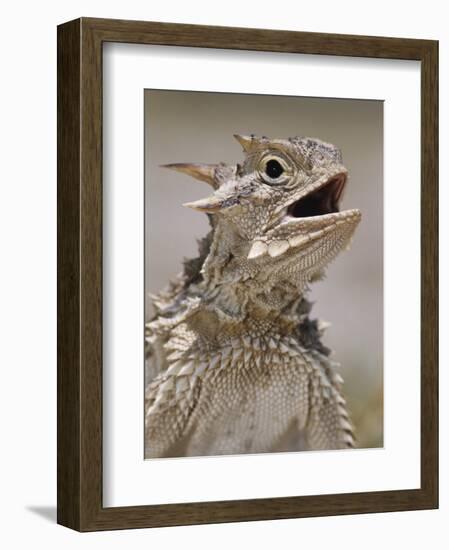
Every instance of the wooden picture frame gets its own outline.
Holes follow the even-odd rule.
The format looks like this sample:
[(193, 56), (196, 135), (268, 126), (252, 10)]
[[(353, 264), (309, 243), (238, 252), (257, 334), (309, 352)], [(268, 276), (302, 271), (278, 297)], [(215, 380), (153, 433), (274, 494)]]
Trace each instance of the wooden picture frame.
[[(58, 26), (58, 473), (58, 523), (80, 531), (133, 528), (380, 512), (437, 508), (438, 504), (438, 273), (437, 269), (438, 231), (438, 45), (436, 41), (217, 27), (147, 22), (82, 18)], [(178, 504), (105, 508), (102, 501), (102, 45), (106, 42), (118, 42), (242, 50), (413, 60), (421, 61), (421, 425), (421, 485), (419, 489)]]

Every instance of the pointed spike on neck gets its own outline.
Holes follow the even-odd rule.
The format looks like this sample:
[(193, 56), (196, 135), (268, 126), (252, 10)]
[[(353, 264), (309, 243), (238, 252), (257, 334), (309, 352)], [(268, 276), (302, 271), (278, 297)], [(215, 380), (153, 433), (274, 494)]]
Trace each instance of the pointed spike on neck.
[(174, 163), (172, 164), (161, 165), (161, 167), (171, 169), (188, 175), (200, 181), (207, 183), (215, 189), (217, 189), (218, 185), (215, 178), (215, 173), (216, 165), (212, 164), (190, 163)]

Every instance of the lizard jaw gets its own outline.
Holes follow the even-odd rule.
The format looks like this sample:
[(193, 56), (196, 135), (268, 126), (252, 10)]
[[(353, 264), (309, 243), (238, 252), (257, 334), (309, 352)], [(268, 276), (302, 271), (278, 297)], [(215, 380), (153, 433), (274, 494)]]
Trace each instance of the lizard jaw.
[(279, 256), (292, 249), (299, 250), (334, 231), (347, 235), (353, 233), (361, 218), (361, 213), (357, 208), (340, 212), (339, 205), (346, 183), (347, 178), (346, 173), (340, 173), (323, 182), (318, 182), (314, 185), (301, 197), (283, 209), (275, 227), (271, 227), (269, 231), (255, 240), (250, 247), (247, 258), (251, 260), (267, 254), (273, 258)]
[(251, 260), (265, 255), (269, 255), (273, 258), (279, 256), (292, 249), (299, 250), (330, 233), (334, 231), (342, 230), (343, 226), (353, 232), (361, 219), (361, 212), (357, 209), (352, 209), (339, 212), (306, 218), (297, 219), (292, 218), (283, 222), (281, 227), (282, 231), (276, 231), (275, 234), (269, 234), (255, 240), (251, 246), (247, 258)]

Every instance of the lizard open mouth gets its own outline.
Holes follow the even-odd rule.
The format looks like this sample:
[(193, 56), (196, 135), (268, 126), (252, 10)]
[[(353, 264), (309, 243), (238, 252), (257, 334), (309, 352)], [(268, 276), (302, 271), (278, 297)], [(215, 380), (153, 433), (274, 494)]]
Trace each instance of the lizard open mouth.
[(319, 216), (332, 213), (339, 212), (339, 203), (345, 187), (347, 178), (345, 174), (337, 174), (315, 190), (290, 205), (287, 210), (287, 216), (291, 218), (302, 218)]
[(299, 251), (303, 253), (306, 248), (315, 247), (325, 240), (326, 235), (333, 235), (325, 241), (332, 250), (340, 250), (342, 242), (348, 242), (362, 215), (358, 209), (340, 211), (340, 202), (347, 180), (346, 173), (339, 173), (324, 181), (316, 181), (305, 195), (284, 208), (274, 224), (267, 228), (264, 234), (252, 241), (247, 258), (252, 259), (267, 255), (273, 258), (281, 256), (290, 251), (294, 253), (284, 257), (289, 261), (294, 261), (294, 254)]

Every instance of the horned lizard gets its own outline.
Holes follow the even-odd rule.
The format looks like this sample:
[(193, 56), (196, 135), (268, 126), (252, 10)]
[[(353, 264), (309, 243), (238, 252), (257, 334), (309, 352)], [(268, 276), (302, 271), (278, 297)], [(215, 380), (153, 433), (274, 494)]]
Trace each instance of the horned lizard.
[(324, 269), (350, 241), (362, 215), (358, 209), (339, 211), (339, 203), (348, 178), (339, 148), (318, 139), (305, 137), (274, 139), (235, 135), (244, 152), (243, 164), (172, 164), (167, 167), (189, 175), (210, 185), (214, 191), (206, 198), (185, 205), (208, 215), (212, 231), (200, 242), (200, 257), (185, 262), (183, 273), (153, 300), (156, 314), (146, 325), (149, 370), (145, 399), (145, 457), (210, 455), (348, 448), (354, 445), (353, 429), (342, 392), (342, 379), (321, 340), (324, 324), (309, 318), (310, 304), (305, 297), (310, 283), (322, 277)]

